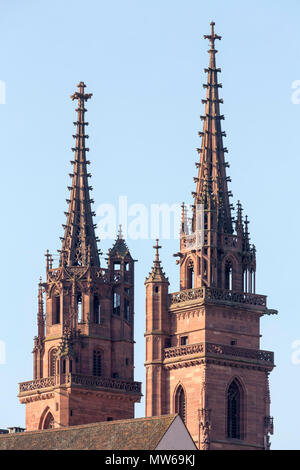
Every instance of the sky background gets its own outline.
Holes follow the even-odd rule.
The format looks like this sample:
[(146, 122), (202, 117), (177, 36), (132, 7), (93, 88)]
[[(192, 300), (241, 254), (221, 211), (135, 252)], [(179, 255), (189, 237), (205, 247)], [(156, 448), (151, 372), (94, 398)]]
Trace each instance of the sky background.
[[(120, 194), (128, 197), (128, 204), (141, 203), (148, 207), (153, 203), (191, 203), (199, 141), (197, 133), (201, 128), (204, 69), (208, 64), (208, 45), (202, 36), (209, 33), (211, 20), (216, 21), (216, 32), (224, 37), (218, 44), (217, 64), (221, 67), (223, 127), (226, 132), (233, 201), (241, 200), (250, 220), (251, 242), (257, 246), (257, 293), (268, 295), (268, 306), (279, 310), (279, 316), (262, 318), (262, 348), (275, 351), (276, 368), (271, 375), (271, 412), (275, 420), (275, 433), (272, 439), (272, 449), (300, 449), (299, 408), (300, 365), (292, 362), (293, 342), (300, 339), (299, 284), (299, 153), (300, 106), (292, 103), (292, 83), (300, 78), (300, 4), (298, 0), (235, 1), (171, 0), (59, 1), (1, 0), (0, 5), (0, 79), (6, 83), (6, 104), (0, 105), (1, 165), (1, 233), (1, 307), (0, 340), (6, 344), (6, 364), (0, 366), (0, 427), (25, 425), (25, 406), (17, 404), (18, 382), (32, 379), (32, 358), (33, 338), (36, 333), (37, 286), (40, 275), (45, 276), (44, 252), (48, 248), (52, 253), (59, 249), (69, 180), (73, 126), (75, 107), (69, 97), (80, 80), (84, 80), (94, 98), (88, 102), (89, 140), (93, 193), (96, 210), (102, 202), (117, 205)], [(127, 240), (133, 256), (139, 260), (136, 266), (136, 344), (135, 379), (144, 380), (145, 278), (151, 268), (153, 257), (153, 240)], [(172, 254), (178, 251), (178, 239), (162, 240), (161, 258), (173, 292), (179, 289), (179, 273)], [(105, 253), (114, 241), (104, 240), (100, 245)], [(136, 416), (144, 416), (144, 403), (136, 407)]]

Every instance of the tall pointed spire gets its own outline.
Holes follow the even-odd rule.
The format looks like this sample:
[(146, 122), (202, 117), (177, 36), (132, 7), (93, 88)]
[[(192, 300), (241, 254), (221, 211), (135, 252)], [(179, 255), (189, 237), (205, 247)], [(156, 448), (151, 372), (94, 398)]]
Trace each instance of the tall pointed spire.
[(71, 96), (72, 101), (78, 100), (77, 115), (77, 121), (73, 123), (76, 127), (76, 134), (72, 136), (76, 140), (76, 145), (72, 150), (75, 154), (74, 161), (70, 161), (73, 165), (73, 173), (69, 175), (72, 179), (72, 185), (68, 188), (70, 191), (70, 199), (67, 201), (69, 205), (68, 212), (66, 213), (67, 219), (66, 225), (64, 225), (64, 236), (62, 239), (62, 249), (60, 252), (60, 266), (84, 266), (88, 265), (95, 266), (100, 266), (98, 249), (97, 248), (97, 239), (95, 235), (95, 226), (93, 223), (93, 215), (95, 215), (91, 208), (92, 199), (91, 201), (89, 193), (92, 188), (87, 181), (90, 175), (87, 171), (87, 166), (90, 162), (86, 158), (86, 154), (89, 150), (85, 145), (85, 139), (89, 138), (85, 133), (85, 128), (88, 124), (85, 120), (85, 103), (93, 95), (85, 93), (84, 89), (86, 86), (82, 81), (78, 85), (78, 91)]
[(203, 121), (203, 131), (198, 133), (202, 140), (202, 146), (197, 150), (200, 155), (200, 163), (195, 163), (199, 169), (198, 176), (195, 180), (197, 184), (196, 192), (193, 194), (196, 203), (204, 203), (209, 196), (215, 201), (218, 211), (218, 219), (226, 233), (232, 233), (232, 222), (229, 198), (231, 194), (228, 190), (227, 183), (231, 179), (226, 176), (226, 165), (224, 155), (227, 151), (223, 144), (223, 138), (226, 134), (221, 130), (221, 121), (224, 117), (220, 112), (220, 104), (224, 101), (219, 98), (219, 94), (218, 89), (222, 86), (218, 81), (217, 73), (222, 70), (216, 67), (216, 57), (215, 41), (222, 38), (213, 32), (215, 23), (211, 22), (211, 34), (203, 36), (210, 41), (209, 58), (209, 68), (204, 70), (208, 75), (207, 83), (203, 85), (207, 90), (206, 99), (202, 100), (205, 105), (205, 113), (201, 118)]

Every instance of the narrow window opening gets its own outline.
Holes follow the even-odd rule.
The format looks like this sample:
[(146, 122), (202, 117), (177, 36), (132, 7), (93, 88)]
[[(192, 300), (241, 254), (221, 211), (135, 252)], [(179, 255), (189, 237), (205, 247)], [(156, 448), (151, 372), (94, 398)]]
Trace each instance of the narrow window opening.
[(113, 299), (113, 313), (117, 315), (120, 315), (120, 295), (118, 293), (114, 292)]
[(130, 320), (130, 304), (129, 300), (125, 298), (124, 301), (124, 316), (125, 320), (129, 322)]
[(83, 322), (83, 312), (82, 297), (81, 293), (77, 295), (77, 301), (78, 317), (78, 322), (81, 323)]
[(180, 339), (180, 345), (183, 346), (188, 344), (188, 336), (182, 336)]
[(227, 397), (227, 437), (237, 439), (241, 439), (241, 422), (240, 424), (241, 416), (241, 396), (240, 389), (236, 381), (233, 381), (230, 386), (228, 390)]
[(98, 295), (95, 295), (94, 298), (93, 310), (94, 316), (94, 323), (96, 324), (100, 324), (100, 303)]
[(52, 349), (50, 353), (50, 366), (49, 375), (51, 376), (55, 376), (56, 362), (56, 354), (57, 350), (56, 349)]
[(225, 289), (230, 290), (232, 290), (232, 265), (230, 261), (227, 261), (225, 265)]
[(59, 324), (60, 322), (60, 296), (56, 296), (54, 299), (54, 306), (53, 304), (54, 309), (53, 320), (53, 324)]
[(186, 403), (185, 394), (183, 388), (180, 386), (179, 386), (176, 393), (175, 402), (175, 409), (176, 413), (178, 413), (184, 423), (186, 422)]
[(94, 351), (93, 354), (93, 375), (96, 376), (101, 376), (102, 372), (102, 359), (101, 352), (99, 351)]
[(194, 287), (194, 268), (193, 263), (190, 263), (187, 269), (187, 288), (190, 289)]

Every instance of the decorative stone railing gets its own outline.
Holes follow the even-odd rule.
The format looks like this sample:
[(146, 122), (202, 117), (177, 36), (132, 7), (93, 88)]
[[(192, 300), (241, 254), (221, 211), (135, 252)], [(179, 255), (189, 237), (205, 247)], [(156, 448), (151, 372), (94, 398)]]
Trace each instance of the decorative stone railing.
[(166, 359), (169, 358), (173, 358), (173, 357), (189, 355), (197, 353), (203, 353), (204, 351), (204, 343), (200, 343), (196, 344), (176, 347), (174, 347), (168, 348), (164, 350), (164, 356)]
[(47, 377), (30, 381), (24, 382), (19, 384), (19, 392), (21, 393), (29, 391), (33, 391), (38, 389), (51, 387), (55, 385), (56, 383), (56, 377), (54, 376), (49, 376), (51, 377)]
[(269, 351), (251, 349), (213, 343), (198, 343), (189, 345), (176, 347), (166, 348), (164, 351), (164, 358), (167, 359), (186, 356), (196, 354), (198, 353), (204, 356), (229, 356), (237, 358), (246, 359), (262, 362), (270, 364), (274, 364), (274, 353)]
[(38, 379), (32, 381), (20, 383), (19, 388), (19, 393), (22, 393), (39, 389), (43, 389), (55, 386), (56, 385), (75, 385), (94, 388), (102, 388), (114, 390), (118, 390), (137, 394), (141, 394), (141, 383), (117, 379), (101, 377), (87, 376), (79, 374), (63, 374), (57, 376)]
[(186, 289), (181, 291), (169, 294), (169, 306), (180, 303), (199, 299), (217, 301), (225, 301), (244, 304), (261, 306), (262, 307), (266, 307), (266, 296), (262, 295), (255, 294), (249, 293), (237, 292), (230, 290), (208, 287), (200, 287), (198, 288), (190, 289)]
[(127, 392), (136, 393), (141, 393), (141, 383), (139, 382), (125, 381), (125, 380), (109, 378), (102, 377), (86, 376), (79, 374), (67, 374), (68, 383), (72, 385), (79, 385), (91, 387), (102, 388), (107, 388), (117, 390), (122, 390)]

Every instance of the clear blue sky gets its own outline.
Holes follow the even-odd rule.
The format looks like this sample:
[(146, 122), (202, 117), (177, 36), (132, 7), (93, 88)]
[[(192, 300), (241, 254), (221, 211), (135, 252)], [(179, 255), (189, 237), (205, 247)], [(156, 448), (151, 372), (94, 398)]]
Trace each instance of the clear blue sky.
[[(130, 204), (190, 202), (199, 142), (197, 132), (201, 127), (204, 69), (208, 65), (207, 42), (203, 40), (212, 19), (216, 22), (216, 32), (224, 37), (218, 47), (217, 62), (222, 67), (224, 128), (227, 133), (225, 144), (229, 150), (231, 185), (235, 201), (241, 200), (250, 219), (251, 241), (257, 245), (257, 292), (268, 295), (270, 308), (278, 308), (279, 316), (262, 319), (262, 348), (275, 351), (276, 368), (271, 377), (272, 414), (275, 419), (275, 434), (272, 440), (273, 448), (300, 448), (298, 424), (300, 416), (299, 404), (300, 366), (292, 365), (292, 342), (300, 338), (299, 285), (299, 152), (300, 106), (291, 103), (292, 82), (300, 78), (300, 2), (291, 0), (237, 1), (170, 0), (60, 1), (2, 1), (0, 21), (0, 79), (6, 82), (6, 105), (0, 105), (1, 160), (1, 320), (0, 339), (6, 343), (7, 365), (0, 365), (0, 427), (24, 424), (25, 408), (17, 403), (17, 382), (31, 379), (33, 337), (36, 333), (37, 287), (39, 276), (45, 273), (44, 252), (48, 248), (53, 252), (60, 247), (69, 178), (74, 114), (74, 105), (69, 98), (79, 80), (84, 80), (94, 95), (88, 105), (89, 139), (93, 192), (96, 208), (103, 202), (116, 204), (120, 195), (126, 195)], [(143, 380), (144, 338), (144, 281), (153, 260), (152, 240), (128, 240), (136, 264), (136, 380)], [(171, 255), (179, 249), (177, 240), (164, 240), (161, 257), (173, 291), (178, 289), (178, 270)], [(143, 416), (144, 404), (136, 407), (137, 416)], [(106, 241), (100, 244), (105, 252), (113, 241)]]

